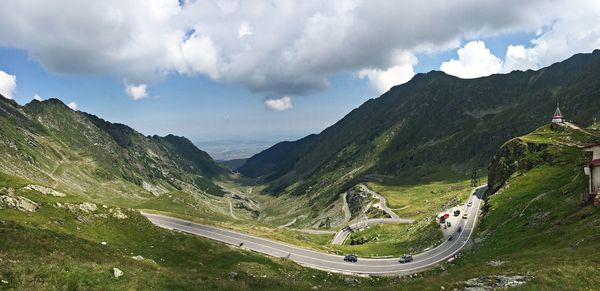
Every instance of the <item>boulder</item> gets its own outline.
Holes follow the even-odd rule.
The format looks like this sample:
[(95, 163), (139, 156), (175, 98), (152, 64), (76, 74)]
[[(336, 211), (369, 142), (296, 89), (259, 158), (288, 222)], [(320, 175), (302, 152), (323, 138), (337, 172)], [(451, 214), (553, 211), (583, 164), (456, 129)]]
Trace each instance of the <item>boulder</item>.
[(110, 209), (109, 211), (114, 218), (119, 219), (126, 219), (129, 217), (125, 214), (124, 214), (120, 208), (116, 208), (114, 209)]
[(124, 275), (124, 272), (118, 268), (114, 267), (116, 268), (113, 268), (113, 274), (114, 278), (118, 278)]

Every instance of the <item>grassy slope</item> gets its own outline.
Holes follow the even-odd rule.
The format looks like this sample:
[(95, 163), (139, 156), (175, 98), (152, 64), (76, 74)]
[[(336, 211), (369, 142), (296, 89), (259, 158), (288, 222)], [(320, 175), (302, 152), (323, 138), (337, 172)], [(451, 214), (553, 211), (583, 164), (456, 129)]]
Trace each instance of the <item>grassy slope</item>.
[[(81, 290), (97, 289), (108, 290), (128, 290), (151, 289), (167, 290), (220, 289), (224, 290), (267, 289), (307, 289), (317, 285), (333, 288), (345, 285), (344, 277), (301, 267), (284, 259), (275, 259), (251, 252), (229, 247), (223, 244), (194, 236), (166, 230), (156, 227), (135, 211), (122, 209), (128, 219), (115, 219), (110, 214), (110, 210), (102, 207), (92, 213), (74, 212), (52, 206), (57, 202), (79, 203), (81, 198), (75, 196), (59, 197), (45, 196), (37, 192), (20, 189), (13, 193), (40, 203), (42, 207), (36, 213), (25, 213), (10, 209), (0, 209), (0, 279), (9, 282), (0, 284), (0, 288), (13, 288), (25, 290), (39, 289), (46, 290), (58, 289)], [(21, 179), (3, 175), (0, 178), (0, 188), (28, 183)], [(124, 271), (125, 275), (118, 279), (113, 278), (111, 272), (114, 266)], [(368, 286), (386, 285), (386, 281), (371, 280), (360, 280)], [(146, 260), (138, 261), (131, 257), (142, 255)], [(230, 278), (229, 272), (239, 273), (235, 278)]]
[[(526, 142), (550, 145), (540, 152), (527, 152), (523, 159), (536, 159), (541, 155), (552, 155), (551, 162), (544, 162), (531, 169), (520, 172), (515, 172), (502, 189), (488, 199), (486, 213), (477, 229), (476, 242), (471, 250), (464, 252), (462, 258), (447, 267), (447, 271), (436, 270), (430, 271), (431, 275), (413, 282), (414, 286), (425, 284), (430, 286), (463, 287), (462, 280), (485, 275), (510, 274), (532, 275), (533, 279), (521, 288), (538, 290), (565, 289), (593, 289), (600, 285), (600, 278), (597, 274), (600, 269), (600, 208), (580, 205), (580, 195), (586, 190), (587, 178), (583, 175), (582, 166), (589, 156), (581, 152), (576, 146), (592, 140), (600, 140), (600, 135), (594, 132), (592, 136), (576, 131), (554, 132), (547, 126), (519, 139)], [(505, 262), (500, 266), (493, 266), (487, 263), (494, 260)]]

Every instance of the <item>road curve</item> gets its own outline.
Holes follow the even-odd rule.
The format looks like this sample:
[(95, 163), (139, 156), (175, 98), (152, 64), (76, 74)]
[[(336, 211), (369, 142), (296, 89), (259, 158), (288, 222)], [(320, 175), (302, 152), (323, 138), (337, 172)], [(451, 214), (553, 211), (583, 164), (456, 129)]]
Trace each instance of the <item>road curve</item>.
[(385, 198), (380, 194), (372, 190), (365, 185), (363, 184), (359, 184), (362, 190), (378, 198), (380, 202), (379, 203), (381, 209), (389, 215), (393, 219), (400, 219), (400, 217), (387, 206), (387, 202)]
[(251, 250), (272, 256), (286, 258), (308, 267), (334, 272), (350, 274), (382, 275), (405, 274), (418, 272), (431, 267), (448, 259), (460, 251), (470, 239), (475, 226), (482, 201), (482, 197), (485, 187), (474, 188), (473, 195), (468, 199), (473, 203), (472, 207), (466, 207), (469, 218), (461, 220), (460, 225), (463, 231), (454, 235), (454, 240), (444, 242), (437, 247), (420, 254), (413, 255), (414, 261), (410, 263), (400, 264), (397, 258), (381, 259), (371, 259), (361, 258), (355, 263), (343, 262), (343, 256), (319, 252), (305, 249), (289, 244), (275, 241), (250, 235), (170, 217), (147, 213), (143, 213), (151, 222), (160, 227), (182, 231), (238, 246), (243, 243), (242, 248)]
[[(337, 245), (342, 245), (349, 235), (356, 230), (372, 225), (378, 224), (401, 223), (411, 223), (415, 221), (412, 219), (401, 218), (388, 207), (385, 197), (374, 191), (370, 189), (364, 184), (358, 184), (364, 192), (366, 192), (379, 199), (379, 204), (381, 209), (388, 214), (392, 218), (381, 218), (369, 219), (362, 221), (357, 222), (343, 228), (338, 231), (332, 240), (330, 244)], [(344, 204), (347, 208), (347, 201), (348, 200), (344, 199)], [(347, 196), (347, 193), (343, 194)]]

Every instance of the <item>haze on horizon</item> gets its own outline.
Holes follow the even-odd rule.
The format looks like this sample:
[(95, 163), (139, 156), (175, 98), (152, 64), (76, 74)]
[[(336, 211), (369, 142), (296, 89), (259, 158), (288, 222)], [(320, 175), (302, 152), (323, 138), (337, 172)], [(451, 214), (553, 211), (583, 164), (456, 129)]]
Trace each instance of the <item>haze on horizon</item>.
[(376, 97), (393, 86), (407, 82), (417, 73), (439, 70), (463, 78), (473, 78), (518, 70), (536, 69), (564, 59), (576, 53), (589, 52), (600, 46), (600, 3), (592, 0), (562, 1), (451, 1), (435, 0), (427, 5), (406, 1), (226, 1), (105, 1), (92, 3), (55, 0), (41, 2), (25, 0), (0, 2), (0, 93), (23, 105), (33, 99), (59, 98), (73, 108), (92, 113), (110, 121), (124, 123), (146, 134), (173, 134), (186, 136), (202, 145), (212, 140), (248, 142), (263, 141), (266, 145), (319, 132), (368, 99)]

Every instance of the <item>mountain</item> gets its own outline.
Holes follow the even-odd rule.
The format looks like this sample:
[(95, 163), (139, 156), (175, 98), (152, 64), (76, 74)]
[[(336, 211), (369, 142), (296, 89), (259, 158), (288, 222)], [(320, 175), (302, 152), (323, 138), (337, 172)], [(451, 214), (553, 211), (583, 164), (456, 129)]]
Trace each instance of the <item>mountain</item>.
[(226, 168), (218, 164), (206, 153), (198, 149), (187, 138), (170, 135), (164, 137), (154, 136), (145, 136), (125, 125), (108, 122), (91, 114), (72, 110), (56, 98), (43, 101), (34, 100), (23, 106), (2, 96), (0, 100), (0, 145), (4, 148), (0, 153), (0, 172), (19, 177), (71, 193), (75, 193), (105, 199), (112, 196), (143, 197), (157, 195), (174, 190), (183, 190), (222, 195), (223, 191), (213, 183), (213, 179), (230, 172)]
[(269, 185), (265, 191), (274, 194), (308, 195), (313, 198), (313, 203), (324, 200), (333, 201), (337, 195), (361, 179), (370, 178), (374, 174), (395, 176), (439, 173), (463, 177), (475, 168), (485, 168), (501, 145), (508, 139), (527, 133), (548, 122), (558, 103), (568, 119), (584, 126), (591, 124), (600, 114), (600, 49), (592, 53), (575, 55), (564, 61), (539, 70), (518, 71), (474, 79), (462, 79), (436, 71), (425, 74), (418, 74), (407, 83), (394, 87), (378, 98), (369, 100), (318, 135), (311, 135), (297, 141), (280, 143), (250, 158), (239, 170), (244, 175), (258, 179)]

